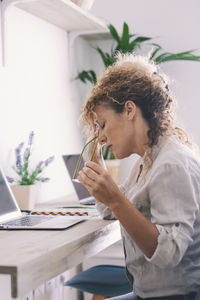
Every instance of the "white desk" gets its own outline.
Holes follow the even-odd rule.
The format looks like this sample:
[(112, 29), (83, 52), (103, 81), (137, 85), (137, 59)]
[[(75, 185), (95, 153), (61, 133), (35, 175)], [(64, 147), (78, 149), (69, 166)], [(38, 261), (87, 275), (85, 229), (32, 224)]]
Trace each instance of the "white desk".
[(9, 274), (11, 277), (11, 287), (12, 297), (15, 298), (23, 296), (28, 292), (34, 289), (46, 281), (83, 262), (85, 258), (91, 257), (114, 243), (120, 239), (120, 230), (118, 221), (112, 221), (97, 219), (92, 219), (83, 222), (63, 231), (30, 231), (26, 230), (20, 231), (0, 231), (0, 274)]

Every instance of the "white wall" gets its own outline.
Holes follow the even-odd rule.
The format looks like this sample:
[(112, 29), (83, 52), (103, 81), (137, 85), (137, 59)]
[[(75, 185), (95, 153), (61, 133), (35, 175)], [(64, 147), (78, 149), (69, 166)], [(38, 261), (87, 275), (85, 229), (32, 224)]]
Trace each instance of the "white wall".
[(67, 194), (72, 192), (72, 185), (67, 174), (65, 167), (60, 157), (64, 153), (76, 153), (80, 151), (81, 145), (78, 124), (77, 120), (78, 114), (74, 108), (75, 104), (71, 97), (70, 91), (68, 53), (68, 38), (66, 32), (25, 12), (10, 5), (6, 12), (5, 19), (5, 67), (0, 66), (0, 102), (1, 106), (0, 113), (0, 164), (4, 169), (7, 175), (12, 175), (12, 171), (11, 167), (14, 163), (14, 148), (22, 141), (27, 141), (29, 133), (32, 129), (35, 133), (35, 137), (32, 161), (36, 163), (52, 155), (56, 156), (55, 160), (46, 170), (45, 176), (51, 176), (51, 182), (41, 184), (40, 201), (44, 201)]
[[(16, 8), (9, 7), (6, 14), (6, 66), (0, 68), (0, 162), (8, 176), (11, 172), (11, 167), (14, 162), (14, 156), (13, 151), (19, 142), (27, 140), (28, 135), (31, 130), (36, 132), (33, 160), (37, 162), (51, 155), (56, 155), (56, 160), (47, 170), (46, 175), (51, 177), (51, 182), (42, 185), (40, 201), (45, 201), (72, 192), (72, 186), (60, 157), (61, 153), (75, 153), (80, 151), (81, 145), (81, 139), (77, 123), (79, 112), (79, 107), (89, 89), (80, 83), (69, 80), (70, 76), (69, 72), (70, 66), (68, 58), (68, 40), (66, 32), (51, 25)], [(127, 22), (134, 33), (158, 37), (154, 40), (158, 42), (167, 50), (176, 51), (200, 48), (200, 21), (199, 17), (200, 5), (199, 0), (170, 0), (166, 1), (156, 0), (96, 0), (90, 12), (116, 26), (120, 31), (123, 21)], [(176, 94), (179, 101), (179, 116), (188, 130), (196, 139), (200, 146), (200, 141), (199, 122), (198, 122), (200, 106), (199, 102), (200, 88), (199, 80), (200, 70), (200, 63), (190, 62), (174, 62), (163, 65), (163, 69), (171, 75), (175, 82), (170, 86)], [(94, 52), (85, 41), (81, 41), (83, 47), (71, 49), (79, 69), (82, 63), (86, 66), (90, 66), (90, 62), (99, 68), (92, 56), (90, 58), (90, 51)], [(75, 77), (77, 68), (73, 68), (71, 79)], [(70, 93), (73, 85), (73, 94)], [(75, 89), (79, 85), (80, 90)], [(127, 168), (128, 163), (124, 163)]]
[[(166, 51), (179, 52), (184, 50), (199, 49), (196, 54), (200, 55), (200, 18), (199, 19), (200, 4), (200, 0), (169, 0), (167, 1), (155, 0), (95, 0), (94, 4), (90, 12), (104, 20), (109, 24), (113, 24), (120, 31), (125, 20), (129, 25), (131, 32), (152, 37), (156, 37), (154, 41), (162, 45)], [(200, 105), (200, 62), (179, 61), (162, 64), (161, 68), (166, 71), (169, 76), (175, 81), (170, 87), (174, 92), (178, 100), (179, 116), (183, 125), (190, 133), (194, 137), (196, 142), (200, 145), (199, 115)]]
[[(80, 129), (78, 123), (79, 109), (89, 91), (82, 83), (73, 80), (77, 73), (83, 67), (99, 68), (99, 63), (96, 63), (97, 56), (90, 45), (99, 45), (98, 40), (91, 43), (84, 41), (78, 43), (78, 39), (70, 50), (77, 67), (70, 65), (68, 58), (68, 40), (66, 32), (12, 6), (7, 9), (6, 16), (6, 67), (0, 67), (0, 101), (1, 105), (0, 118), (0, 163), (8, 175), (12, 173), (11, 167), (14, 162), (14, 149), (22, 140), (26, 140), (30, 131), (34, 130), (36, 134), (34, 145), (33, 161), (37, 163), (40, 159), (44, 159), (51, 155), (56, 155), (56, 160), (47, 170), (46, 175), (51, 177), (51, 182), (42, 185), (42, 190), (39, 201), (45, 201), (72, 192), (72, 186), (60, 157), (61, 153), (75, 153), (80, 151), (81, 145)], [(132, 33), (136, 33), (156, 37), (154, 41), (161, 44), (166, 51), (179, 51), (200, 48), (200, 21), (199, 17), (200, 5), (199, 0), (175, 0), (167, 1), (153, 0), (149, 1), (145, 0), (95, 0), (91, 13), (111, 23), (120, 31), (124, 20), (128, 23)], [(194, 62), (172, 62), (160, 65), (174, 80), (170, 87), (175, 93), (178, 99), (179, 107), (179, 117), (183, 122), (184, 126), (190, 133), (200, 145), (200, 135), (198, 123), (199, 111), (200, 106), (199, 101), (200, 87), (199, 83), (200, 63)], [(105, 46), (109, 48), (111, 43), (104, 42)], [(72, 74), (68, 74), (72, 66)], [(196, 52), (200, 54), (200, 50)]]

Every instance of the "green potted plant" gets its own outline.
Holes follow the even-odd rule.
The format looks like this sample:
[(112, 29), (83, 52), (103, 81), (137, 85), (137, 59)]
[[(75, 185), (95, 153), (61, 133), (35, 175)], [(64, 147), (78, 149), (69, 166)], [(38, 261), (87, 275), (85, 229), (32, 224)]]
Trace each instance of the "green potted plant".
[[(114, 40), (115, 44), (110, 50), (110, 52), (106, 52), (97, 46), (96, 51), (100, 56), (103, 63), (105, 69), (114, 63), (117, 52), (119, 51), (123, 53), (133, 53), (136, 51), (140, 50), (145, 43), (153, 39), (152, 37), (142, 36), (135, 34), (131, 34), (129, 28), (128, 24), (124, 21), (121, 37), (117, 30), (111, 23), (108, 27), (111, 36)], [(164, 52), (162, 48), (159, 44), (155, 43), (150, 44), (153, 48), (150, 58), (152, 60), (157, 64), (159, 64), (170, 61), (181, 60), (200, 61), (200, 56), (195, 55), (193, 54), (194, 50), (192, 50), (176, 53)], [(97, 80), (97, 73), (93, 70), (84, 70), (79, 72), (76, 78), (80, 80), (84, 83), (91, 82), (89, 83), (95, 84)]]
[(34, 168), (31, 168), (30, 163), (30, 159), (32, 152), (32, 148), (34, 136), (34, 131), (30, 132), (28, 142), (23, 152), (24, 145), (24, 141), (20, 143), (15, 150), (15, 154), (16, 160), (13, 169), (17, 176), (13, 177), (7, 176), (7, 180), (11, 183), (11, 188), (15, 196), (17, 201), (20, 208), (26, 210), (30, 210), (34, 208), (36, 195), (37, 193), (38, 187), (37, 183), (42, 182), (47, 182), (51, 179), (43, 176), (44, 171), (49, 164), (54, 160), (54, 155), (45, 160), (40, 161)]

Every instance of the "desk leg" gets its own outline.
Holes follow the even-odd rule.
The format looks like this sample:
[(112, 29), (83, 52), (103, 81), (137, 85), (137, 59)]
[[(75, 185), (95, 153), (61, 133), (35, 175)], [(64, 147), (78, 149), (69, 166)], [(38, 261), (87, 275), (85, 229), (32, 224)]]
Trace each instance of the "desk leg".
[[(83, 271), (83, 266), (81, 262), (80, 264), (75, 267), (75, 273), (77, 274)], [(77, 290), (77, 300), (84, 300), (84, 295), (82, 291)]]

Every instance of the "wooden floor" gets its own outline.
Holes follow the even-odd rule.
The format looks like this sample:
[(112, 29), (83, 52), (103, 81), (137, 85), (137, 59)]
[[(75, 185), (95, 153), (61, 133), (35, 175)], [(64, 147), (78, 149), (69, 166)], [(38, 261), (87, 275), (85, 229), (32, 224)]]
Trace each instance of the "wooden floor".
[(93, 295), (92, 300), (103, 300), (107, 298), (101, 295)]

